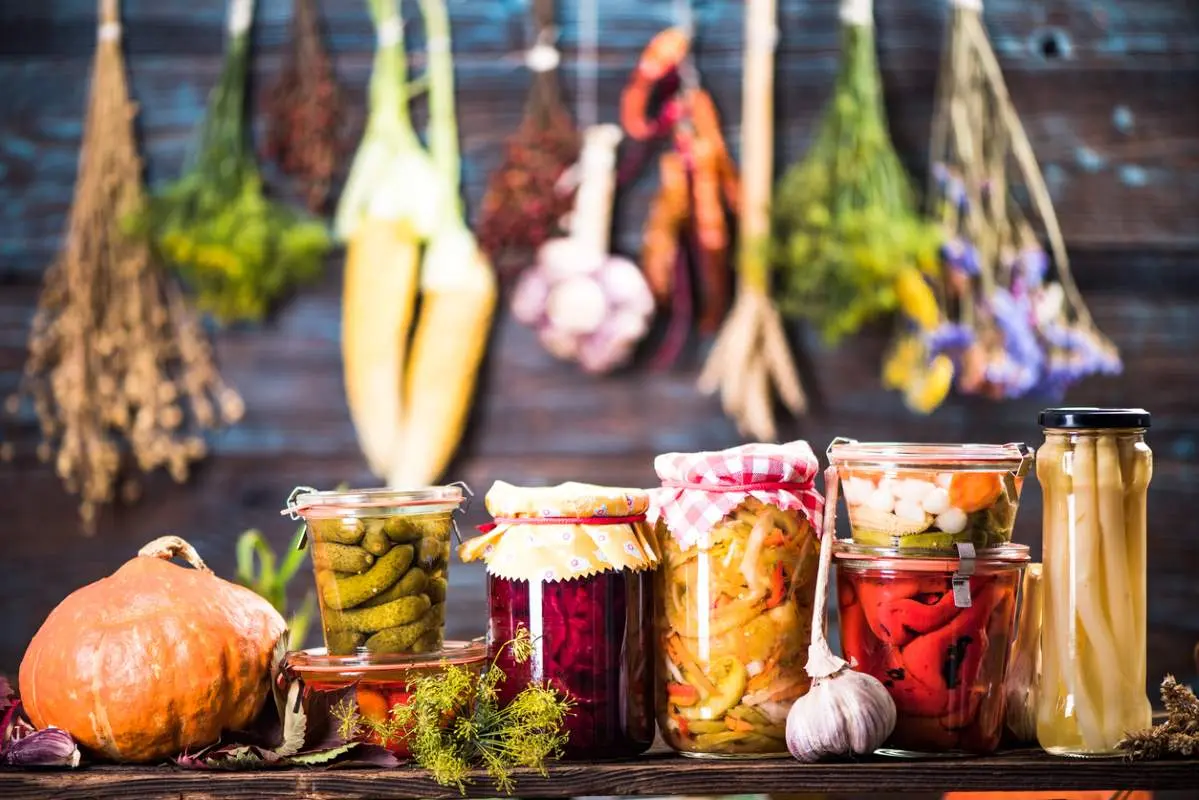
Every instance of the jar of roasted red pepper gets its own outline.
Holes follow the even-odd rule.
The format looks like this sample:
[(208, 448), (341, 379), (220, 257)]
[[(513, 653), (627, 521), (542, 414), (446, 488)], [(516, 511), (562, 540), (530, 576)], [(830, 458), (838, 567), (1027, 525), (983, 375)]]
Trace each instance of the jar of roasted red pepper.
[[(573, 704), (564, 724), (568, 735), (563, 758), (605, 759), (634, 756), (648, 750), (654, 739), (652, 653), (652, 571), (659, 561), (645, 516), (649, 501), (645, 491), (571, 483), (541, 488), (522, 488), (498, 481), (486, 495), (486, 506), (495, 521), (459, 549), (463, 561), (482, 560), (487, 564), (489, 613), (488, 652), (507, 676), (500, 688), (501, 702), (508, 700), (531, 682), (544, 683), (562, 692)], [(522, 628), (529, 630), (534, 650), (532, 657), (519, 663), (508, 646)]]
[(851, 542), (840, 542), (836, 554), (841, 639), (844, 655), (859, 669), (881, 680), (896, 703), (898, 715), (895, 730), (879, 753), (904, 756), (991, 753), (997, 749), (1004, 729), (1005, 709), (1004, 683), (1015, 626), (1018, 590), (1029, 557), (1027, 546), (1010, 544), (975, 552), (969, 544), (963, 545), (960, 558), (910, 557)]

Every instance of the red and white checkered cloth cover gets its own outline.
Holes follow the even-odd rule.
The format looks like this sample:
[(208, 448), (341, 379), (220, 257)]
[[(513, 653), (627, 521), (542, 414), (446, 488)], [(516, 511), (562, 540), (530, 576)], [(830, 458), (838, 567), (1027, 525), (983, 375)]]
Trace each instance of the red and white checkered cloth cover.
[[(820, 537), (824, 499), (814, 486), (819, 463), (808, 443), (802, 440), (783, 444), (752, 443), (717, 452), (660, 454), (655, 460), (655, 469), (663, 484), (661, 488), (650, 490), (651, 501), (647, 519), (654, 523), (664, 516), (666, 525), (681, 546), (688, 547), (704, 541), (714, 525), (750, 497), (785, 510), (798, 511), (807, 518), (815, 535)], [(794, 484), (787, 487), (752, 488), (754, 484)], [(729, 490), (713, 489), (720, 486), (737, 487)]]

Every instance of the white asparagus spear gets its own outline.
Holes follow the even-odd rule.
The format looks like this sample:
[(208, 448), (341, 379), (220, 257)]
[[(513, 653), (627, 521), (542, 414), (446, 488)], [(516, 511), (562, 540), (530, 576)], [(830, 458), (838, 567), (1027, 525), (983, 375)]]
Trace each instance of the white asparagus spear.
[(1146, 566), (1147, 522), (1146, 491), (1152, 475), (1152, 451), (1131, 437), (1121, 437), (1118, 443), (1124, 484), (1123, 508), (1126, 532), (1125, 562), (1130, 584), (1131, 609), (1134, 637), (1129, 646), (1133, 668), (1128, 689), (1136, 701), (1125, 724), (1131, 729), (1145, 729), (1151, 724), (1152, 711), (1146, 691), (1146, 639), (1147, 629), (1146, 592)]
[[(1102, 600), (1111, 623), (1110, 631), (1114, 642), (1126, 646), (1135, 641), (1131, 590), (1127, 559), (1127, 536), (1123, 503), (1124, 485), (1120, 470), (1119, 454), (1114, 435), (1105, 434), (1096, 437), (1096, 460), (1098, 523), (1104, 582), (1104, 590), (1095, 599)], [(1136, 694), (1132, 685), (1133, 659), (1122, 657), (1108, 667), (1116, 676), (1119, 686), (1115, 705), (1105, 709), (1105, 715), (1114, 725), (1109, 724), (1109, 735), (1121, 734)]]

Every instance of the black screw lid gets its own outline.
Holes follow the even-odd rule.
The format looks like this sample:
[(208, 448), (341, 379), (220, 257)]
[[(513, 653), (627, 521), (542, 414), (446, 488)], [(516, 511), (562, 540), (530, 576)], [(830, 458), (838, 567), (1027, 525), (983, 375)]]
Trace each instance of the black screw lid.
[(1039, 425), (1044, 428), (1067, 429), (1115, 429), (1146, 428), (1150, 427), (1151, 415), (1147, 410), (1136, 408), (1112, 408), (1069, 407), (1045, 409), (1039, 414)]

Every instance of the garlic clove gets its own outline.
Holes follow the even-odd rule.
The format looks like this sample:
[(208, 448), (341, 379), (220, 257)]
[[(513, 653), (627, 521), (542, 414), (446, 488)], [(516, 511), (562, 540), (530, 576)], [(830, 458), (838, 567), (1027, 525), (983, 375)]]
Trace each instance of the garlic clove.
[(795, 702), (787, 716), (785, 733), (788, 749), (798, 761), (809, 763), (831, 757), (869, 754), (883, 745), (894, 729), (898, 717), (894, 702), (884, 685), (871, 675), (844, 668), (831, 676), (815, 680), (809, 692)]
[(550, 290), (546, 306), (546, 314), (549, 325), (562, 331), (577, 335), (585, 335), (596, 331), (603, 323), (609, 311), (608, 303), (602, 289), (596, 281), (587, 276), (577, 276), (555, 284)]
[(651, 314), (654, 309), (654, 301), (644, 276), (639, 268), (629, 260), (618, 256), (611, 256), (604, 264), (598, 276), (598, 280), (611, 300), (633, 313)]
[(537, 268), (531, 268), (523, 273), (514, 290), (510, 302), (510, 307), (514, 317), (521, 323), (528, 326), (535, 326), (543, 319), (550, 290), (549, 283)]
[(537, 260), (548, 280), (552, 283), (580, 276), (589, 275), (599, 269), (604, 260), (604, 256), (580, 241), (569, 237), (548, 240), (539, 248)]
[(74, 740), (67, 731), (54, 727), (48, 727), (33, 732), (23, 737), (9, 742), (5, 747), (0, 762), (11, 766), (26, 767), (77, 767), (81, 759), (81, 754)]
[(539, 331), (539, 339), (545, 349), (552, 355), (563, 360), (573, 360), (578, 353), (579, 345), (577, 337), (570, 333), (550, 325), (545, 325)]

